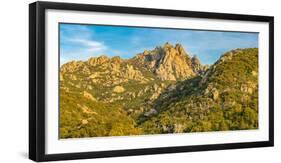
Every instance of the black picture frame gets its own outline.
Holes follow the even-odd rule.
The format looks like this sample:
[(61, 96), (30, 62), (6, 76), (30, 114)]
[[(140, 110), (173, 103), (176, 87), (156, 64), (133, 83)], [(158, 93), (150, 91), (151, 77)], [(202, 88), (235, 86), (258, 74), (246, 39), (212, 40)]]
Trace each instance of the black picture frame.
[[(111, 6), (80, 4), (65, 3), (47, 2), (35, 2), (29, 5), (29, 159), (36, 161), (50, 161), (61, 160), (80, 159), (93, 158), (110, 157), (123, 156), (142, 155), (153, 154), (172, 153), (198, 151), (218, 150), (243, 148), (264, 147), (274, 146), (274, 117), (273, 112), (274, 105), (274, 47), (274, 18), (270, 16), (244, 15), (236, 14), (215, 13), (205, 12), (184, 11), (160, 9)], [(81, 153), (47, 154), (45, 152), (45, 87), (45, 37), (45, 11), (48, 9), (78, 11), (88, 11), (130, 14), (155, 15), (181, 17), (204, 18), (210, 19), (233, 20), (265, 22), (269, 23), (269, 76), (269, 107), (268, 105), (269, 113), (269, 140), (260, 142), (235, 143), (223, 144), (201, 145), (190, 146), (168, 147), (141, 149), (106, 151), (91, 152), (91, 151)]]

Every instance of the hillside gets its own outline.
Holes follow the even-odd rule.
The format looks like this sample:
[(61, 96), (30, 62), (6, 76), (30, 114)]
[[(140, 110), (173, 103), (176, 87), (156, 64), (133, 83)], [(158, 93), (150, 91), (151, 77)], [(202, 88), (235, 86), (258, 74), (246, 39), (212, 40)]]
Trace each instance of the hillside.
[(145, 119), (143, 124), (140, 124), (146, 133), (162, 133), (185, 132), (212, 131), (233, 130), (254, 129), (258, 128), (258, 49), (238, 49), (226, 53), (213, 65), (209, 69), (203, 76), (199, 76), (177, 83), (173, 90), (166, 90), (154, 103), (154, 108), (160, 113), (148, 119)]
[(258, 49), (239, 49), (231, 51), (225, 54), (213, 65), (209, 67), (201, 64), (198, 58), (189, 56), (180, 44), (172, 45), (167, 43), (160, 47), (145, 51), (130, 59), (125, 60), (118, 57), (109, 58), (105, 55), (91, 58), (86, 61), (75, 61), (69, 62), (61, 66), (60, 71), (60, 138), (131, 135), (161, 133), (207, 131), (220, 130), (250, 129), (258, 127), (257, 120), (258, 115), (257, 104), (257, 76), (258, 72), (257, 63)]

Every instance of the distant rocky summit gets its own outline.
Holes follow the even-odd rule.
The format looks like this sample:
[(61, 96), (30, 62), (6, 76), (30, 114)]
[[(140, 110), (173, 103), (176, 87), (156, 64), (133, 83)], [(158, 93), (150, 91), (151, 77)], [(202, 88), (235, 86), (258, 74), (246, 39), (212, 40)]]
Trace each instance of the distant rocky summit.
[[(167, 43), (162, 47), (157, 47), (153, 50), (149, 51), (146, 51), (136, 57), (139, 62), (137, 63), (142, 64), (146, 67), (152, 72), (161, 80), (173, 80), (173, 81), (181, 79), (186, 79), (191, 77), (197, 75), (197, 73), (194, 68), (193, 70), (192, 60), (189, 55), (185, 52), (184, 48), (179, 43), (174, 46), (168, 43)], [(201, 66), (200, 62), (199, 61), (197, 66)]]
[(191, 66), (194, 72), (198, 75), (202, 75), (206, 72), (209, 67), (208, 65), (202, 65), (196, 55), (192, 57), (191, 60)]
[(129, 59), (123, 59), (117, 56), (110, 58), (105, 55), (90, 58), (86, 61), (73, 61), (66, 63), (60, 67), (60, 138), (130, 135), (191, 132), (248, 129), (258, 129), (258, 49), (254, 48), (233, 50), (223, 54), (217, 62), (210, 66), (201, 64), (198, 58), (187, 53), (181, 44), (173, 45), (166, 43), (151, 50), (146, 50)]
[(61, 68), (62, 73), (66, 72), (70, 72), (81, 71), (83, 68), (83, 74), (89, 74), (89, 67), (100, 67), (106, 71), (101, 73), (109, 73), (118, 75), (123, 78), (127, 79), (140, 80), (145, 80), (142, 72), (147, 71), (151, 72), (159, 79), (163, 81), (166, 80), (171, 80), (173, 81), (186, 79), (192, 77), (196, 75), (203, 74), (207, 70), (207, 66), (201, 65), (200, 61), (195, 57), (190, 57), (185, 51), (181, 44), (177, 44), (174, 46), (166, 42), (162, 47), (157, 47), (154, 49), (149, 51), (147, 50), (133, 58), (132, 59), (124, 60), (119, 57), (108, 58), (107, 56), (103, 55), (99, 57), (94, 57), (85, 62), (79, 61), (73, 61), (63, 65)]

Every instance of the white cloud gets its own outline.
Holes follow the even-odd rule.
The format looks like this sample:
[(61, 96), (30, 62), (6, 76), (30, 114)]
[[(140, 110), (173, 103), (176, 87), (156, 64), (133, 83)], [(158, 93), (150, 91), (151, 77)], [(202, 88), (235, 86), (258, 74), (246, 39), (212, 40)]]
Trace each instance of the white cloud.
[(91, 57), (96, 56), (98, 56), (104, 53), (108, 48), (105, 44), (104, 42), (99, 41), (95, 40), (95, 31), (87, 27), (79, 25), (67, 25), (61, 27), (61, 46), (60, 53), (62, 60), (61, 58), (61, 63), (63, 63), (67, 62), (71, 60), (86, 60)]
[(107, 49), (107, 46), (102, 42), (100, 42), (92, 40), (85, 38), (74, 38), (76, 39), (72, 39), (71, 42), (76, 43), (78, 44), (76, 45), (83, 47), (81, 48), (86, 48), (83, 50), (87, 51), (92, 52), (101, 52)]

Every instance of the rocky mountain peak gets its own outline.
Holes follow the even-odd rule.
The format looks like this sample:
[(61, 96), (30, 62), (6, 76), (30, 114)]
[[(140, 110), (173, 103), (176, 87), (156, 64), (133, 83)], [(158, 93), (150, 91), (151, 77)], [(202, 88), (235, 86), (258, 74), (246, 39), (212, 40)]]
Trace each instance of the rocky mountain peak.
[(111, 58), (111, 60), (113, 63), (117, 63), (120, 64), (123, 60), (122, 61), (121, 57), (117, 56), (115, 56)]
[(185, 51), (182, 45), (180, 44), (176, 44), (175, 47), (176, 50), (178, 51), (180, 55), (187, 55), (189, 57)]
[(193, 71), (190, 58), (186, 52), (181, 44), (177, 44), (174, 46), (171, 44), (167, 42), (161, 47), (159, 47), (159, 46), (154, 49), (150, 51), (145, 51), (137, 57), (142, 60), (146, 67), (150, 68), (150, 70), (156, 74), (159, 79), (164, 80), (170, 80), (185, 79), (195, 75), (195, 72)]
[(201, 64), (197, 56), (195, 55), (193, 55), (191, 59), (191, 61), (192, 63), (197, 65)]
[(200, 62), (200, 61), (196, 55), (194, 55), (191, 59), (191, 65), (193, 66), (191, 66), (193, 70), (196, 74), (203, 75), (206, 71), (208, 68), (208, 66), (206, 65), (202, 65)]
[(84, 62), (82, 61), (76, 61), (70, 62), (62, 66), (62, 72), (70, 72), (83, 71), (83, 74), (87, 75), (91, 74), (91, 68), (98, 68), (102, 70), (106, 70), (112, 74), (114, 73), (117, 75), (125, 77), (129, 79), (140, 80), (144, 80), (142, 73), (148, 71), (154, 74), (153, 76), (161, 80), (171, 80), (169, 81), (183, 80), (202, 73), (205, 72), (205, 67), (201, 65), (200, 60), (196, 57), (190, 57), (181, 44), (177, 44), (173, 45), (168, 42), (166, 42), (163, 46), (158, 46), (152, 50), (146, 50), (142, 53), (131, 59), (123, 59), (117, 56), (110, 58), (105, 55), (102, 55), (98, 57), (93, 57)]
[(166, 42), (163, 46), (163, 48), (173, 48), (173, 45), (168, 42)]
[(99, 65), (104, 63), (110, 60), (111, 59), (106, 56), (106, 55), (102, 55), (98, 57), (93, 57), (88, 60), (88, 64), (93, 66), (94, 65)]

